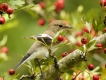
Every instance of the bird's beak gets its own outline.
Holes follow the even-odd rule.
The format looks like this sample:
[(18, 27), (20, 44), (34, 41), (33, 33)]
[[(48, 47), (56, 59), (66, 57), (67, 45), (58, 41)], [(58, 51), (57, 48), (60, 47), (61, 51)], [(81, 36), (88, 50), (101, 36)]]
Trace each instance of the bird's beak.
[(66, 26), (71, 29), (74, 27), (70, 26)]
[(71, 29), (74, 27), (68, 25), (63, 28)]

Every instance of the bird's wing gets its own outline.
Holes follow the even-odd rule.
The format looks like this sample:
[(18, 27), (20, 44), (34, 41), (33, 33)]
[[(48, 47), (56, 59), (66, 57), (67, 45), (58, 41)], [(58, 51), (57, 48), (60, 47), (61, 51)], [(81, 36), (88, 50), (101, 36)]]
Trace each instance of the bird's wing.
[(41, 34), (33, 36), (24, 37), (25, 39), (28, 38), (28, 39), (37, 40), (47, 44), (50, 44), (53, 38), (51, 36), (47, 34)]
[(36, 39), (42, 42), (45, 42), (46, 44), (50, 44), (53, 38), (49, 35), (47, 34), (40, 34), (34, 37), (38, 38)]
[(40, 34), (35, 37), (38, 39), (38, 40), (42, 38), (45, 40), (52, 40), (53, 39), (50, 35), (46, 34)]

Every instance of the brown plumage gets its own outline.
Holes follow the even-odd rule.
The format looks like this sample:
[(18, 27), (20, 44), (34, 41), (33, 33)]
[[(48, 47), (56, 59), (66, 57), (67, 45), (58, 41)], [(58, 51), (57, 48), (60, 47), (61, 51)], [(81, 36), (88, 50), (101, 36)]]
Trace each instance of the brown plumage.
[[(43, 42), (44, 40), (46, 44), (49, 45), (50, 45), (51, 42), (57, 32), (61, 30), (65, 30), (64, 31), (68, 29), (73, 28), (71, 27), (70, 26), (66, 24), (67, 23), (61, 20), (56, 20), (50, 23), (48, 28), (43, 34), (39, 34), (39, 35), (33, 37), (36, 37), (38, 41), (37, 41), (33, 43), (33, 44), (29, 49), (27, 52), (27, 53), (24, 57), (14, 69), (15, 70), (21, 66), (21, 65), (27, 61), (37, 58), (45, 59), (45, 58), (49, 56), (49, 52), (46, 46), (41, 43), (42, 42)], [(54, 49), (55, 48), (51, 49), (51, 53), (52, 53), (56, 50)], [(41, 41), (40, 43), (39, 40), (40, 41)]]

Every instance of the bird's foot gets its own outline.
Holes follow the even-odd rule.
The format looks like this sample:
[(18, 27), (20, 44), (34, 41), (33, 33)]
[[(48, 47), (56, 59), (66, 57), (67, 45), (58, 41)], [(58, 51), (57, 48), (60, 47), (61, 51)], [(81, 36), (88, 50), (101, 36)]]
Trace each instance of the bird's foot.
[(57, 62), (57, 57), (52, 54), (51, 53), (51, 49), (48, 49), (50, 57), (53, 57), (54, 59), (54, 65), (56, 69), (59, 69)]
[(57, 59), (55, 55), (54, 57), (54, 65), (56, 69), (59, 69), (59, 67), (57, 63)]
[(57, 57), (51, 54), (50, 53), (51, 58), (52, 56), (54, 60), (54, 65), (56, 69), (59, 69), (57, 62)]

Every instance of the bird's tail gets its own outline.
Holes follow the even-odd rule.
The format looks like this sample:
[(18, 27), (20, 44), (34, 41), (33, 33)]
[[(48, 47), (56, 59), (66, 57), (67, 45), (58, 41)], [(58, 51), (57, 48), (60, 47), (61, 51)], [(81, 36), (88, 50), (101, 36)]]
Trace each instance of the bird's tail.
[(28, 54), (25, 56), (24, 57), (14, 68), (14, 70), (18, 69), (21, 65), (25, 63), (30, 55), (31, 54)]

